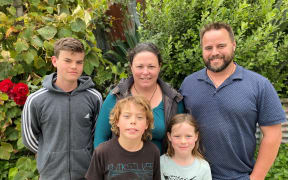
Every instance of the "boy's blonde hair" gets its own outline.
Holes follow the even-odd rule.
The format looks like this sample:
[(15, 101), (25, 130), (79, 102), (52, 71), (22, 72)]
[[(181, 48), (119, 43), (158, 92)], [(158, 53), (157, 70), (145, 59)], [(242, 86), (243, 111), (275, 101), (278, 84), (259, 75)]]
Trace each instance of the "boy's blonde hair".
[(109, 123), (111, 124), (111, 130), (115, 135), (119, 136), (119, 129), (117, 126), (118, 121), (119, 123), (119, 118), (124, 107), (128, 104), (133, 104), (141, 107), (146, 116), (146, 122), (148, 126), (148, 127), (144, 132), (142, 136), (142, 140), (144, 141), (153, 139), (152, 138), (152, 130), (154, 126), (154, 120), (152, 110), (149, 102), (145, 97), (139, 96), (130, 96), (128, 97), (127, 97), (118, 101), (112, 110), (110, 114), (110, 119)]
[[(177, 114), (172, 118), (167, 127), (167, 131), (166, 134), (169, 132), (171, 136), (173, 126), (180, 123), (186, 122), (192, 126), (193, 127), (194, 127), (195, 132), (193, 133), (198, 134), (198, 136), (197, 140), (195, 143), (195, 145), (192, 151), (192, 155), (196, 157), (204, 159), (204, 156), (202, 155), (202, 151), (200, 147), (200, 142), (199, 144), (200, 138), (199, 127), (197, 123), (195, 118), (192, 115), (188, 114)], [(169, 140), (169, 139), (167, 140), (168, 144), (167, 155), (171, 157), (175, 154), (174, 148)]]

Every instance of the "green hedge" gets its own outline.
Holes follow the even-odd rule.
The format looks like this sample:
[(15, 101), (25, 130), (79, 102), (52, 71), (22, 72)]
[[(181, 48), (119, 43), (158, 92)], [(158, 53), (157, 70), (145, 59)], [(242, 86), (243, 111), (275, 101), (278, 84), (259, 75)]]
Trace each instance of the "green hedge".
[(273, 84), (281, 97), (288, 97), (287, 79), (288, 75), (288, 28), (288, 17), (287, 13), (288, 9), (288, 0), (271, 1), (263, 0), (252, 1), (218, 0), (179, 0), (175, 1), (167, 0), (146, 0), (146, 10), (141, 12), (141, 21), (140, 34), (142, 37), (141, 41), (153, 41), (161, 48), (164, 58), (164, 62), (162, 70), (162, 75), (165, 80), (171, 82), (175, 87), (179, 87), (184, 78), (188, 75), (204, 67), (199, 40), (199, 30), (203, 25), (213, 21), (223, 21), (231, 25), (234, 31), (237, 45), (235, 56), (235, 60), (238, 64), (263, 75), (269, 79)]

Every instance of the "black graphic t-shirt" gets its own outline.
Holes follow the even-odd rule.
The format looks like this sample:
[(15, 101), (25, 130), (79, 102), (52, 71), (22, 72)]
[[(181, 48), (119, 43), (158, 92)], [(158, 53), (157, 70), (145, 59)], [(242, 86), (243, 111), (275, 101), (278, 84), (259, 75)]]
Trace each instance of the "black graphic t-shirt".
[(110, 140), (99, 145), (94, 151), (92, 159), (86, 177), (89, 180), (152, 180), (161, 180), (160, 171), (160, 153), (157, 147), (152, 143), (148, 141), (144, 143), (142, 149), (136, 152), (131, 152), (127, 151), (121, 147), (119, 143), (117, 137)]

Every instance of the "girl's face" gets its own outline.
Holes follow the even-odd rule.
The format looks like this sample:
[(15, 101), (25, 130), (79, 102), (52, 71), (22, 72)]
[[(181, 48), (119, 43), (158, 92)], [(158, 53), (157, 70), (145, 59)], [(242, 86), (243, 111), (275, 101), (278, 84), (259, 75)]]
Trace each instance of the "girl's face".
[(195, 133), (195, 128), (192, 126), (187, 122), (183, 122), (173, 125), (173, 126), (171, 130), (171, 134), (168, 132), (167, 134), (168, 138), (171, 143), (175, 153), (174, 156), (192, 156), (192, 150), (194, 149), (196, 141), (197, 141), (198, 137), (198, 133)]

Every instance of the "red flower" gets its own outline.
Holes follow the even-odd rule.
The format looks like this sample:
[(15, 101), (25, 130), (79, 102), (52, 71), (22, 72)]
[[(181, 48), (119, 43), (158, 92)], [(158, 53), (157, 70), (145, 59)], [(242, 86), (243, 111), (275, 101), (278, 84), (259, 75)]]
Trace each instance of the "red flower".
[(25, 96), (29, 93), (29, 89), (27, 85), (23, 83), (17, 83), (13, 88), (11, 92), (13, 94), (12, 97), (14, 94), (14, 98), (16, 95), (16, 97), (21, 96)]
[(20, 105), (24, 105), (27, 98), (27, 96), (18, 96), (14, 97), (14, 100), (16, 104)]
[(13, 87), (14, 86), (13, 82), (9, 79), (6, 79), (0, 82), (0, 91), (4, 92), (5, 93), (9, 93)]

